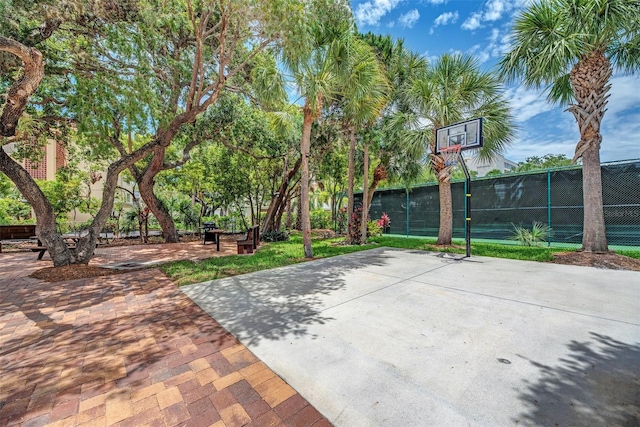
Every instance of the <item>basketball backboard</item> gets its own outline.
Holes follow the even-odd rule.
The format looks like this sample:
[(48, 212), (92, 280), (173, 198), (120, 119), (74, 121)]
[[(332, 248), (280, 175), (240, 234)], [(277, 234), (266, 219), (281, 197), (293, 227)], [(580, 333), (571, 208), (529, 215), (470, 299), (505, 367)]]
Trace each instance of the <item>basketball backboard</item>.
[(482, 119), (481, 117), (440, 128), (436, 130), (436, 153), (440, 153), (441, 149), (450, 147), (456, 145), (462, 145), (461, 150), (465, 150), (482, 147), (483, 143), (482, 132)]

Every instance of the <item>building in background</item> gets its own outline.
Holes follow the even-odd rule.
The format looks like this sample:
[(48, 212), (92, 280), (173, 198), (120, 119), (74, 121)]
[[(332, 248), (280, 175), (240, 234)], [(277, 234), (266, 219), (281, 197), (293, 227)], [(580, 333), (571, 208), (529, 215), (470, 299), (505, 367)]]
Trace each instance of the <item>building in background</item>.
[(465, 164), (470, 171), (476, 171), (479, 177), (485, 176), (489, 172), (493, 170), (498, 170), (502, 173), (514, 171), (518, 165), (518, 163), (507, 159), (501, 155), (497, 155), (495, 158), (489, 161), (480, 159), (474, 156), (465, 157)]
[[(30, 176), (36, 180), (43, 180), (52, 181), (56, 179), (56, 173), (63, 167), (67, 165), (68, 156), (63, 145), (50, 138), (47, 144), (42, 147), (42, 157), (37, 160), (33, 160), (25, 159), (20, 162)], [(88, 197), (92, 197), (101, 200), (103, 192), (103, 176), (106, 176), (106, 171), (101, 172), (90, 172), (91, 177), (90, 182), (83, 186), (82, 192)], [(119, 190), (127, 208), (133, 208), (133, 203), (132, 192), (138, 199), (140, 196), (136, 187), (133, 185), (124, 181), (121, 174), (118, 178), (118, 186), (127, 189), (128, 191)], [(81, 213), (76, 209), (68, 214), (68, 219), (72, 227), (76, 224), (84, 223), (92, 218), (88, 213)], [(4, 147), (6, 152), (10, 155), (15, 151), (15, 144), (8, 144)], [(80, 170), (89, 171), (89, 165), (80, 162)]]

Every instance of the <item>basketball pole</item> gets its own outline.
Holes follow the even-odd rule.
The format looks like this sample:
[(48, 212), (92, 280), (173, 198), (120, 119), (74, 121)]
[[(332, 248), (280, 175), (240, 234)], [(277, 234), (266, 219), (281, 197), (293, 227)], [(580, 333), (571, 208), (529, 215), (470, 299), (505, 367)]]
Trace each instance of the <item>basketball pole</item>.
[(471, 180), (470, 175), (463, 157), (461, 153), (462, 152), (458, 152), (458, 160), (462, 168), (465, 175), (466, 180), (465, 187), (465, 230), (466, 252), (466, 256), (467, 258), (471, 257)]

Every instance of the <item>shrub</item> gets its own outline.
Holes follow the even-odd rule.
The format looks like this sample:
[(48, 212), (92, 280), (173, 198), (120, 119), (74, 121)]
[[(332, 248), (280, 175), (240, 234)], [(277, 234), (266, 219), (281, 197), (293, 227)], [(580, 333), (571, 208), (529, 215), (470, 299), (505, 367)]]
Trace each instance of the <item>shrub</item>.
[(331, 213), (321, 209), (317, 209), (319, 210), (314, 210), (310, 212), (310, 220), (312, 229), (322, 229), (331, 228)]
[(367, 222), (367, 232), (368, 236), (366, 237), (371, 237), (378, 236), (382, 235), (382, 228), (379, 224), (379, 221), (375, 221), (371, 220)]
[(289, 239), (289, 235), (285, 231), (281, 231), (280, 230), (276, 231), (270, 231), (262, 233), (261, 238), (262, 241), (267, 242), (271, 242), (288, 241)]
[(532, 229), (530, 230), (526, 228), (512, 224), (514, 228), (514, 230), (510, 239), (517, 241), (524, 246), (537, 246), (541, 243), (547, 241), (549, 235), (552, 229), (545, 224), (537, 221), (532, 223)]

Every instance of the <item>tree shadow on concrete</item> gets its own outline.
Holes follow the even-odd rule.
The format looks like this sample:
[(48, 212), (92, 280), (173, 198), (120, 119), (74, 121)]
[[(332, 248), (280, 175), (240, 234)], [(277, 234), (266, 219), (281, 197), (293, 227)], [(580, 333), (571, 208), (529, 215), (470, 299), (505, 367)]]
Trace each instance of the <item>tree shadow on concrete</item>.
[(553, 426), (640, 426), (640, 343), (631, 344), (619, 341), (611, 337), (591, 332), (592, 341), (583, 342), (572, 341), (568, 345), (570, 353), (559, 361), (558, 366), (548, 366), (530, 360), (532, 364), (540, 369), (542, 377), (535, 383), (530, 383), (519, 397), (529, 409), (513, 421), (517, 424)]
[(386, 266), (391, 255), (385, 254), (388, 248), (380, 248), (372, 250), (335, 257), (269, 270), (202, 283), (181, 288), (189, 297), (234, 335), (246, 344), (257, 344), (261, 339), (275, 340), (290, 336), (302, 336), (308, 334), (309, 325), (322, 324), (334, 320), (323, 312), (328, 307), (376, 289), (381, 284), (373, 284), (355, 289), (348, 287), (345, 278), (352, 271), (373, 266)]

